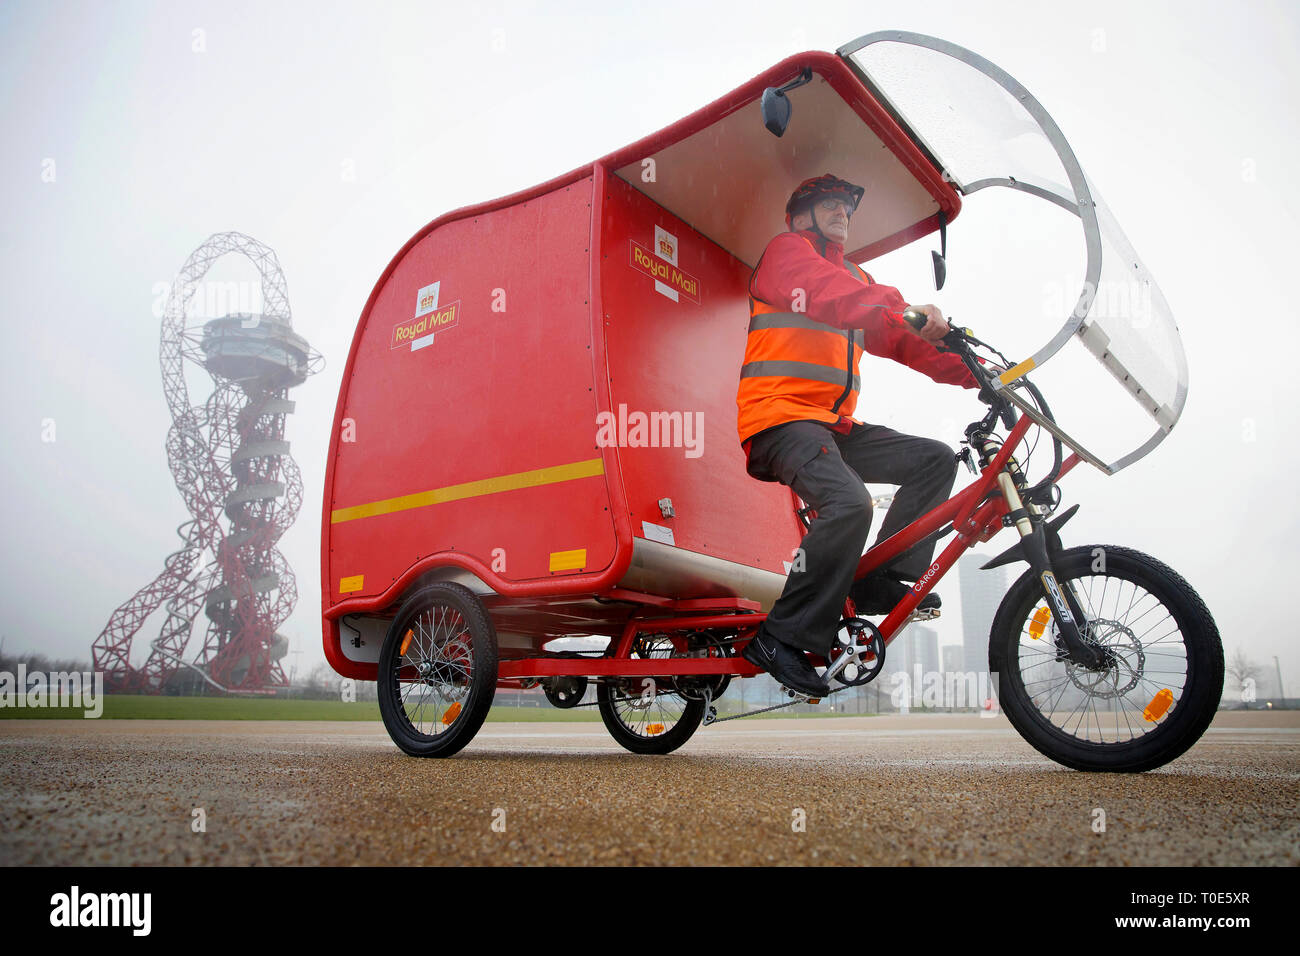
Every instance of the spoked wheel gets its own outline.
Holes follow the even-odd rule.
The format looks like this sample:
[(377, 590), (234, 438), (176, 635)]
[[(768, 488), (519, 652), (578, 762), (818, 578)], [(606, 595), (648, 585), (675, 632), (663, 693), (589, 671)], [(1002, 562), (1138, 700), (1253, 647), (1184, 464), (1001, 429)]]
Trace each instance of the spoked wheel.
[[(607, 728), (615, 740), (627, 750), (641, 754), (667, 754), (684, 744), (699, 727), (705, 712), (705, 700), (683, 696), (670, 677), (608, 678), (597, 687), (598, 709)], [(631, 656), (635, 659), (674, 656), (674, 646), (670, 638), (656, 636), (638, 639)]]
[(1214, 716), (1222, 691), (1224, 668), (1222, 648), (1217, 628), (1202, 600), (1181, 576), (1155, 559), (1127, 548), (1088, 546), (1066, 550), (1052, 561), (1059, 584), (1070, 587), (1087, 617), (1084, 639), (1105, 649), (1105, 664), (1095, 671), (1069, 661), (1036, 575), (1029, 570), (1013, 585), (1000, 606), (991, 631), (990, 666), (999, 676), (998, 692), (1007, 717), (1026, 740), (1043, 754), (1069, 767), (1089, 771), (1136, 772), (1158, 767), (1180, 756), (1200, 738)]
[(495, 694), (498, 658), (495, 632), (487, 611), (471, 591), (456, 583), (438, 583), (420, 590), (407, 599), (390, 626), (383, 645), (378, 666), (378, 695), (382, 719), (394, 742), (410, 756), (443, 757), (454, 755), (472, 739), (483, 723)]

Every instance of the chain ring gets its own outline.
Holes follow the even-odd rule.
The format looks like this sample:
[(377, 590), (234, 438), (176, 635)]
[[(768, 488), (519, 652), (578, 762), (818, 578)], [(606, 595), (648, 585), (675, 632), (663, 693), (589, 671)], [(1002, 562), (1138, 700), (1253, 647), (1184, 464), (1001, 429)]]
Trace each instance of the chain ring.
[[(829, 655), (828, 664), (833, 666), (843, 652), (853, 653), (855, 659), (849, 663), (835, 675), (835, 680), (849, 688), (865, 685), (878, 676), (884, 665), (885, 655), (885, 645), (881, 633), (873, 623), (863, 618), (850, 618), (842, 621)], [(867, 653), (874, 653), (874, 660), (865, 663), (861, 657)], [(847, 631), (847, 643), (841, 634)]]

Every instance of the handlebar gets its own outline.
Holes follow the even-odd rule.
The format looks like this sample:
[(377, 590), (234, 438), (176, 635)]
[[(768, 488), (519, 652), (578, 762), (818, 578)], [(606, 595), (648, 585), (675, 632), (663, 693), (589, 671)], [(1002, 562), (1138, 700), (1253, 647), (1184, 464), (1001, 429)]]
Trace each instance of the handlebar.
[[(939, 341), (946, 350), (958, 355), (979, 384), (979, 400), (991, 408), (979, 426), (986, 430), (992, 427), (994, 417), (998, 416), (1008, 431), (1014, 428), (1017, 418), (1013, 404), (999, 390), (993, 389), (994, 374), (983, 366), (970, 346), (975, 345), (987, 347), (1007, 361), (1001, 353), (976, 338), (970, 330), (956, 326), (950, 326), (950, 331)], [(1050, 495), (1062, 467), (1062, 441), (1054, 430), (1052, 434), (1053, 454), (1053, 465), (1050, 473), (1037, 484), (1023, 492), (1025, 500), (1043, 501), (1040, 495)], [(1042, 393), (1026, 378), (1022, 378), (1023, 385), (1032, 395), (1040, 411), (1048, 420), (1052, 420), (1052, 414)], [(903, 312), (903, 317), (918, 333), (927, 324), (928, 316), (910, 307)]]
[[(970, 348), (970, 336), (966, 329), (951, 325), (949, 332), (940, 340), (947, 349), (958, 355), (979, 384), (979, 400), (996, 410), (1003, 424), (1009, 430), (1015, 426), (1016, 416), (1013, 405), (992, 387), (993, 375), (985, 369)], [(928, 320), (926, 315), (909, 306), (902, 314), (903, 319), (919, 333), (925, 326)]]

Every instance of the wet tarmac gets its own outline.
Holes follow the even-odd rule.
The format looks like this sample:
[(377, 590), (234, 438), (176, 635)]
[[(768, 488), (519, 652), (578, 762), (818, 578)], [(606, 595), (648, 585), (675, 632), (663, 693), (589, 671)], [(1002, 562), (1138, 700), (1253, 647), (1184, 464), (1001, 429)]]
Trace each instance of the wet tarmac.
[(424, 761), (401, 755), (378, 723), (207, 721), (0, 721), (0, 864), (368, 864), (457, 864), (1300, 865), (1300, 713), (1223, 713), (1192, 751), (1160, 770), (1133, 775), (1079, 773), (1058, 766), (1031, 749), (1001, 717), (941, 716), (745, 720), (704, 728), (672, 756), (642, 757), (622, 751), (599, 723), (488, 723), (460, 756)]

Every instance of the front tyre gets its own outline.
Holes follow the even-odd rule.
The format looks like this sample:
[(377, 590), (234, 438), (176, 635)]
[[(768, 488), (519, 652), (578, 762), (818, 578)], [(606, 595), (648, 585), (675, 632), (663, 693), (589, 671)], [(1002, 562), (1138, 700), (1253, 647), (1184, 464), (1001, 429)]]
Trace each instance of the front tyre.
[(498, 658), (495, 631), (485, 607), (468, 588), (444, 581), (418, 590), (405, 601), (387, 631), (378, 665), (378, 698), (383, 721), (394, 742), (408, 755), (420, 757), (448, 757), (460, 751), (479, 730), (491, 706), (496, 686)]
[(1180, 756), (1200, 738), (1213, 718), (1222, 694), (1224, 665), (1219, 631), (1203, 601), (1183, 578), (1160, 561), (1129, 548), (1086, 546), (1065, 550), (1051, 559), (1058, 584), (1071, 588), (1088, 619), (1081, 629), (1086, 640), (1105, 649), (1106, 666), (1093, 671), (1069, 661), (1037, 576), (1030, 569), (1014, 583), (998, 609), (990, 635), (990, 669), (998, 675), (1000, 701), (1012, 725), (1037, 751), (1066, 766), (1083, 771), (1139, 772), (1158, 767)]

